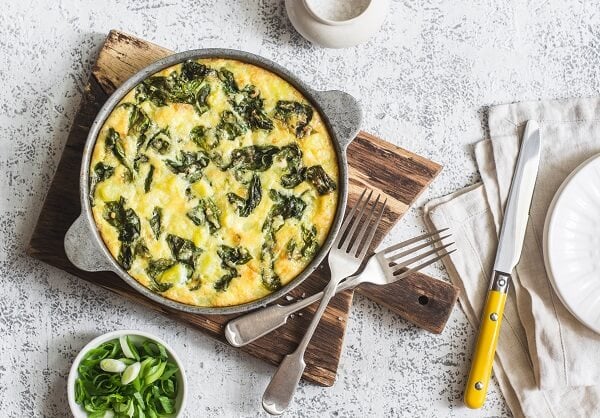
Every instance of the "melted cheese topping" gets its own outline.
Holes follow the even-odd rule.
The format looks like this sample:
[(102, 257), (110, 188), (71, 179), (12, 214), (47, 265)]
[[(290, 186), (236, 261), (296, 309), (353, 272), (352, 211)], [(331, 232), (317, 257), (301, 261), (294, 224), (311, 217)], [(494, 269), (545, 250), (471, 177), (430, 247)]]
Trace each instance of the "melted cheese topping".
[[(302, 165), (307, 168), (319, 164), (335, 185), (338, 181), (337, 159), (330, 135), (318, 112), (314, 111), (305, 135), (299, 139), (286, 121), (274, 116), (279, 101), (292, 101), (308, 105), (306, 99), (289, 83), (267, 70), (238, 61), (221, 59), (202, 59), (196, 61), (214, 70), (203, 78), (202, 83), (211, 87), (206, 102), (208, 110), (200, 114), (192, 104), (168, 102), (162, 105), (136, 97), (136, 88), (129, 92), (120, 103), (136, 103), (151, 122), (145, 136), (162, 128), (168, 133), (169, 149), (162, 155), (157, 149), (139, 144), (139, 135), (130, 127), (132, 109), (126, 106), (117, 106), (106, 120), (97, 139), (91, 161), (90, 174), (94, 219), (104, 242), (113, 256), (123, 264), (119, 255), (122, 250), (119, 229), (109, 222), (112, 216), (106, 202), (118, 202), (122, 197), (125, 209), (131, 209), (139, 219), (139, 234), (131, 245), (142, 243), (147, 251), (135, 252), (128, 273), (142, 284), (173, 300), (196, 306), (230, 306), (257, 300), (272, 292), (263, 282), (264, 258), (264, 245), (269, 238), (263, 227), (275, 204), (270, 196), (270, 190), (301, 198), (306, 206), (300, 218), (290, 217), (275, 229), (272, 250), (272, 265), (281, 285), (285, 285), (300, 273), (312, 259), (314, 252), (307, 257), (297, 253), (303, 242), (303, 229), (316, 228), (316, 242), (322, 246), (336, 213), (337, 190), (320, 195), (314, 185), (306, 179), (292, 189), (282, 187), (281, 178), (287, 171), (286, 159), (275, 156), (272, 164), (266, 171), (255, 171), (261, 182), (262, 199), (247, 217), (241, 216), (227, 196), (231, 192), (245, 199), (248, 194), (248, 184), (236, 176), (233, 168), (223, 168), (230, 159), (233, 150), (253, 145), (273, 145), (279, 147), (295, 143), (302, 152)], [(182, 151), (195, 153), (203, 149), (191, 139), (190, 133), (195, 126), (204, 126), (213, 140), (223, 111), (234, 111), (230, 96), (216, 72), (223, 68), (231, 71), (240, 90), (252, 84), (263, 100), (264, 111), (273, 124), (272, 129), (249, 129), (233, 140), (221, 138), (217, 146), (205, 154), (216, 153), (223, 162), (213, 159), (203, 168), (200, 180), (190, 182), (184, 175), (175, 173), (164, 161), (177, 161)], [(218, 286), (219, 280), (233, 269), (224, 266), (218, 252), (222, 245), (247, 250), (252, 259), (234, 267), (235, 276), (223, 288)], [(197, 225), (187, 214), (199, 205), (199, 201), (210, 198), (217, 205), (220, 228), (211, 232), (208, 222)], [(176, 260), (167, 238), (170, 234), (192, 242), (201, 252), (193, 257), (193, 269)], [(148, 271), (151, 260), (171, 260), (170, 266), (152, 277)], [(109, 138), (112, 128), (118, 135), (125, 158), (119, 159), (111, 147)], [(162, 211), (160, 236), (156, 237), (150, 223), (155, 207)], [(115, 170), (108, 178), (96, 179), (94, 169), (99, 162)], [(181, 73), (180, 63), (153, 75), (168, 77), (172, 72)], [(148, 159), (134, 168), (135, 157), (144, 154)], [(149, 190), (144, 186), (152, 166), (154, 170)], [(296, 250), (290, 250), (290, 242), (296, 243)], [(157, 281), (163, 287), (156, 289)]]

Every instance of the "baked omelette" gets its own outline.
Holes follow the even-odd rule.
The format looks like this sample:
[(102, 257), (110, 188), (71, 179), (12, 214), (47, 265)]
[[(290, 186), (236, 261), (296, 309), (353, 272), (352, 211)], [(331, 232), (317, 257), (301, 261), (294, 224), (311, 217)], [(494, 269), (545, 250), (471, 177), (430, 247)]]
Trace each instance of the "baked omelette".
[(191, 305), (206, 307), (233, 306), (257, 300), (287, 284), (309, 264), (326, 238), (336, 213), (338, 177), (337, 157), (331, 137), (321, 117), (301, 93), (285, 80), (263, 68), (235, 60), (210, 58), (186, 61), (163, 70), (147, 78), (128, 93), (107, 118), (95, 143), (90, 166), (90, 193), (93, 215), (101, 237), (111, 254), (128, 273), (144, 286), (172, 300)]

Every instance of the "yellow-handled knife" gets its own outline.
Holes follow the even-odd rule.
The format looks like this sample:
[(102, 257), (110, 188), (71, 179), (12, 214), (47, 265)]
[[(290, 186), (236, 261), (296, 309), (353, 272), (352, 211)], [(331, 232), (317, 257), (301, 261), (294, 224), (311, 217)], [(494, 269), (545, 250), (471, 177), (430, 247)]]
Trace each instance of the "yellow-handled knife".
[(511, 281), (511, 275), (514, 268), (519, 261), (521, 255), (531, 202), (537, 176), (541, 151), (541, 141), (537, 121), (529, 120), (526, 125), (515, 169), (504, 214), (492, 276), (486, 302), (482, 313), (480, 326), (476, 344), (473, 354), (471, 368), (465, 391), (464, 402), (470, 408), (477, 409), (483, 406), (486, 396), (501, 325), (507, 294)]

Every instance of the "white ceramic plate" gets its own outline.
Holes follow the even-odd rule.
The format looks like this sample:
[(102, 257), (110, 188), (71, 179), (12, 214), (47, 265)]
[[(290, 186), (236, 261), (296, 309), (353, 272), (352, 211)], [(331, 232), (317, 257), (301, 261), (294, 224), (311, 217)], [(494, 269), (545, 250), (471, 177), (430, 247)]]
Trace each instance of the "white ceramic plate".
[(544, 256), (547, 272), (556, 292), (569, 311), (580, 321), (596, 332), (600, 333), (600, 155), (596, 155), (582, 164), (569, 175), (557, 192), (549, 208), (545, 223), (544, 234)]

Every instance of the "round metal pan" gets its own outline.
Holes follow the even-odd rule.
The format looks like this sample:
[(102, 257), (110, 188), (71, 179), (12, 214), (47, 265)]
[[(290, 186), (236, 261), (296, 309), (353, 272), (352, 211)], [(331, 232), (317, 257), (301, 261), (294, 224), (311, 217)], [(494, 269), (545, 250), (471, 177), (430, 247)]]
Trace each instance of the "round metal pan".
[[(85, 271), (111, 271), (119, 275), (123, 280), (140, 293), (150, 299), (167, 307), (191, 313), (204, 314), (229, 314), (245, 312), (264, 306), (286, 294), (305, 280), (324, 259), (330, 248), (342, 222), (348, 194), (348, 174), (346, 154), (347, 147), (359, 130), (362, 122), (362, 113), (358, 101), (351, 96), (341, 91), (315, 91), (284, 68), (273, 62), (262, 57), (241, 51), (225, 49), (200, 49), (179, 53), (160, 60), (146, 67), (130, 78), (114, 92), (100, 110), (90, 129), (84, 149), (80, 174), (80, 195), (82, 211), (65, 235), (64, 243), (67, 256), (74, 265)], [(104, 123), (114, 108), (127, 93), (143, 80), (159, 71), (187, 60), (201, 58), (221, 58), (238, 60), (261, 67), (274, 73), (286, 80), (302, 93), (305, 97), (321, 114), (333, 140), (338, 161), (339, 172), (338, 199), (336, 213), (327, 238), (317, 254), (307, 267), (296, 277), (280, 289), (256, 301), (233, 306), (217, 307), (199, 307), (174, 301), (152, 291), (141, 284), (131, 276), (118, 263), (109, 252), (100, 235), (93, 218), (89, 196), (89, 173), (91, 156), (98, 135)]]

